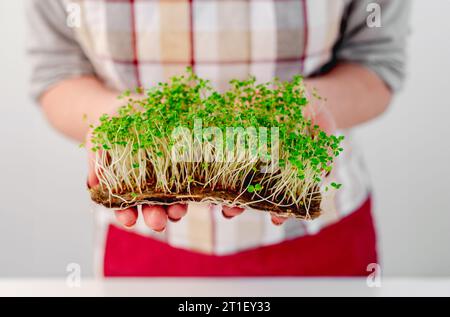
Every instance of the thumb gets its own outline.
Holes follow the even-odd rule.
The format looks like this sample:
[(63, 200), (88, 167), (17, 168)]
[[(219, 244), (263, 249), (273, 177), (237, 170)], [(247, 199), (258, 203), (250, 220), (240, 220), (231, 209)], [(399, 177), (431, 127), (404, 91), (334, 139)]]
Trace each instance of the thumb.
[(96, 187), (99, 183), (95, 170), (95, 153), (92, 151), (93, 145), (91, 141), (91, 131), (89, 131), (86, 138), (86, 147), (88, 158), (88, 175), (87, 184), (89, 188)]
[(328, 134), (332, 134), (336, 132), (336, 123), (330, 111), (323, 104), (319, 105), (310, 103), (304, 109), (303, 114), (306, 118), (310, 119), (313, 124), (319, 126), (322, 130)]

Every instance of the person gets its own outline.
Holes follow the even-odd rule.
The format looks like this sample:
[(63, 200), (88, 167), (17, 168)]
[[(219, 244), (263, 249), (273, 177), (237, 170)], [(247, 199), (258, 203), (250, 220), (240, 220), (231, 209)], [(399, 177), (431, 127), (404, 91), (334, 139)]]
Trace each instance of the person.
[[(375, 230), (371, 212), (370, 187), (360, 152), (351, 137), (351, 128), (378, 117), (387, 109), (394, 93), (400, 88), (405, 76), (405, 47), (408, 31), (409, 1), (371, 0), (346, 0), (338, 1), (316, 0), (205, 1), (197, 0), (163, 1), (140, 0), (98, 1), (28, 0), (28, 21), (30, 32), (28, 52), (32, 68), (31, 92), (51, 125), (66, 136), (82, 142), (88, 139), (89, 127), (104, 113), (113, 113), (123, 103), (116, 97), (124, 90), (139, 87), (148, 88), (175, 75), (182, 74), (188, 65), (201, 77), (209, 79), (218, 90), (226, 89), (230, 79), (243, 79), (253, 74), (260, 82), (272, 80), (275, 76), (285, 81), (297, 74), (303, 74), (308, 89), (315, 89), (328, 101), (318, 114), (323, 128), (337, 127), (336, 133), (345, 135), (344, 151), (336, 163), (335, 171), (330, 177), (344, 184), (336, 195), (322, 202), (323, 215), (314, 221), (308, 222), (271, 216), (266, 213), (227, 207), (179, 204), (169, 207), (147, 205), (115, 212), (97, 206), (96, 214), (99, 233), (99, 267), (103, 276), (345, 276), (366, 275), (369, 264), (378, 262)], [(88, 186), (95, 186), (97, 179), (90, 163)]]

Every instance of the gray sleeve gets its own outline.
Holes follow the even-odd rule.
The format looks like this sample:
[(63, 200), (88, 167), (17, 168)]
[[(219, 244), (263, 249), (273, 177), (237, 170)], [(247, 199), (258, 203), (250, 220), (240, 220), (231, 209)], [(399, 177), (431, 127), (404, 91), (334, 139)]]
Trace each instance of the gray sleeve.
[(66, 21), (66, 12), (62, 0), (27, 0), (26, 4), (27, 26), (27, 53), (29, 61), (31, 65), (31, 73), (30, 92), (33, 98), (37, 101), (42, 94), (52, 86), (65, 79), (94, 73), (93, 67), (83, 52), (75, 38), (73, 29), (67, 26)]
[[(411, 6), (411, 1), (407, 0), (354, 0), (348, 5), (346, 16), (343, 23), (341, 40), (335, 48), (335, 56), (338, 61), (346, 61), (358, 63), (368, 68), (377, 74), (387, 85), (392, 91), (396, 91), (400, 89), (404, 80), (405, 75), (406, 45), (406, 39), (409, 33), (409, 18)], [(368, 27), (367, 20), (371, 12), (367, 12), (368, 4), (375, 3), (379, 5), (381, 9), (381, 27)]]

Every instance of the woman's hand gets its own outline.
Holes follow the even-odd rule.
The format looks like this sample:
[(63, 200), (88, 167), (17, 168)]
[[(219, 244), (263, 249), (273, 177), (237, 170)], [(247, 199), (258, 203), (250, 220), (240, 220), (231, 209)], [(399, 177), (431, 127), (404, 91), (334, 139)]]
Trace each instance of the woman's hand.
[[(309, 103), (305, 108), (303, 112), (304, 117), (309, 118), (313, 124), (318, 125), (322, 130), (328, 134), (334, 134), (337, 128), (337, 124), (335, 119), (331, 111), (327, 107), (327, 101), (321, 97), (315, 97), (315, 92), (320, 83), (320, 79), (314, 79), (308, 80), (305, 83), (308, 93), (308, 97)], [(317, 93), (320, 95), (322, 91), (318, 89)]]

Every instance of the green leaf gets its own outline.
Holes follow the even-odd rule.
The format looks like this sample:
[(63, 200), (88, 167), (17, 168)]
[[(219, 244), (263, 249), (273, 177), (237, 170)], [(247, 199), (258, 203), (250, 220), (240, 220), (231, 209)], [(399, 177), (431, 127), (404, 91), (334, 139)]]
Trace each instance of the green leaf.
[(330, 184), (333, 188), (337, 189), (341, 188), (342, 184), (338, 184), (338, 183), (333, 182)]

